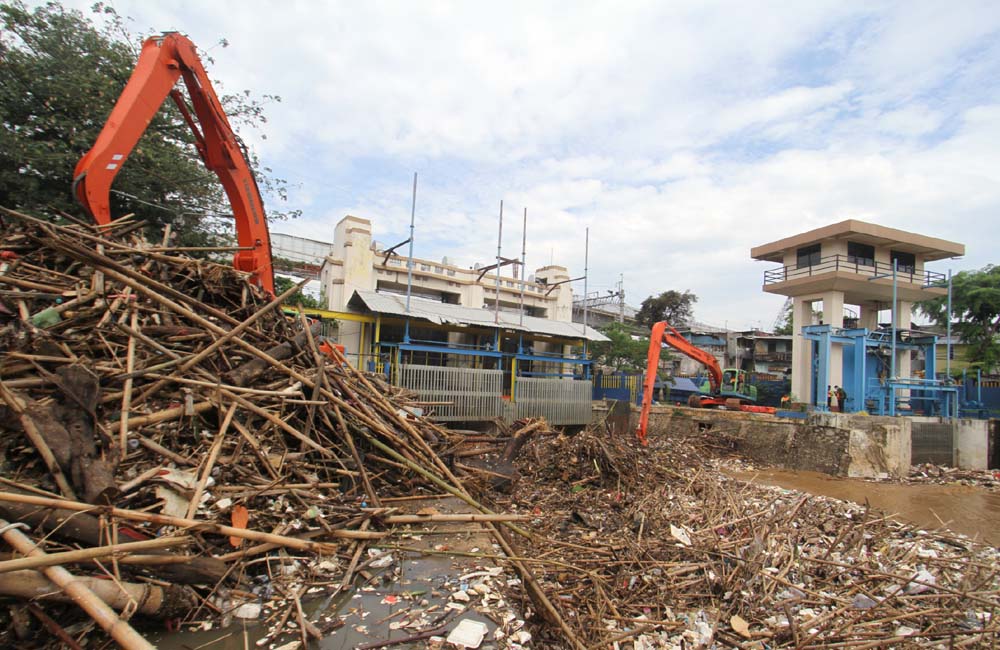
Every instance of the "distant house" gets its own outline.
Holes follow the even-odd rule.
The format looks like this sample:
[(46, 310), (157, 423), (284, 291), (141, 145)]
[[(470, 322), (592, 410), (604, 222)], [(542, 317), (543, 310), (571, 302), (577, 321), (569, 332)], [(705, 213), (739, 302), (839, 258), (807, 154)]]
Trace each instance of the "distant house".
[(779, 376), (783, 376), (790, 373), (792, 357), (792, 335), (782, 335), (759, 333), (753, 338), (753, 363), (752, 372), (760, 374)]
[[(697, 322), (687, 327), (678, 328), (679, 332), (693, 345), (714, 356), (721, 367), (729, 367), (730, 362), (729, 347), (729, 339), (734, 333)], [(671, 372), (671, 376), (684, 377), (692, 377), (705, 374), (706, 370), (702, 364), (682, 354), (674, 352), (668, 362), (661, 362), (661, 366), (666, 363)]]

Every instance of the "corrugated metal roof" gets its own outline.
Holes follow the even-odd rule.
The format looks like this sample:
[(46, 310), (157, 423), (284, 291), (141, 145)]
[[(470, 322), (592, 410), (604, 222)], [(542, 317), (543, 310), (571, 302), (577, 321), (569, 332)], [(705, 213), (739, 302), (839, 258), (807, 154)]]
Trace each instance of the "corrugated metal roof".
[[(477, 308), (438, 302), (421, 298), (411, 297), (409, 314), (406, 310), (406, 296), (363, 290), (356, 290), (348, 304), (354, 307), (362, 307), (374, 313), (402, 316), (429, 321), (438, 324), (451, 324), (471, 326), (492, 327), (496, 326), (494, 312), (484, 308)], [(582, 324), (556, 321), (524, 315), (522, 326), (519, 314), (501, 311), (499, 315), (499, 326), (507, 330), (521, 331), (573, 339), (586, 339), (593, 342), (610, 340), (596, 329), (588, 326), (585, 333)]]

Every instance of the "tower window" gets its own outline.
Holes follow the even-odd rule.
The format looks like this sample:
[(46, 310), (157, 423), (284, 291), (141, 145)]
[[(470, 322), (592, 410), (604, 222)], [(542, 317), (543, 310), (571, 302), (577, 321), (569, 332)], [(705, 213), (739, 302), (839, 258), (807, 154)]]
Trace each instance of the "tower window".
[(892, 250), (890, 260), (896, 262), (898, 272), (909, 273), (913, 273), (915, 270), (915, 254), (905, 252)]
[(821, 257), (821, 248), (820, 244), (815, 244), (810, 246), (797, 248), (797, 268), (804, 268), (819, 265)]
[(848, 242), (847, 248), (848, 260), (850, 263), (870, 266), (874, 266), (874, 246), (852, 242)]

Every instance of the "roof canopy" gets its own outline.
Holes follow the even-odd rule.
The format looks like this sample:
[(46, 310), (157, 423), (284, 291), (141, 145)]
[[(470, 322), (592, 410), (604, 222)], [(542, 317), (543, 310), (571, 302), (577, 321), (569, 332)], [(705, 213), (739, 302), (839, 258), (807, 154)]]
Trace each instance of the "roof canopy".
[(783, 262), (786, 251), (828, 240), (839, 239), (849, 239), (856, 242), (876, 246), (892, 245), (894, 249), (922, 255), (926, 262), (965, 255), (965, 246), (962, 244), (857, 220), (846, 220), (841, 222), (816, 229), (759, 246), (751, 249), (751, 258), (758, 260), (776, 262)]
[(520, 314), (500, 311), (497, 320), (492, 310), (445, 303), (414, 297), (410, 297), (410, 311), (406, 311), (406, 297), (394, 294), (388, 294), (365, 290), (356, 290), (348, 303), (353, 308), (367, 310), (371, 312), (427, 321), (437, 324), (449, 324), (492, 328), (497, 327), (504, 329), (571, 339), (584, 339), (594, 342), (610, 340), (596, 329), (576, 323), (556, 321), (524, 315), (522, 325)]

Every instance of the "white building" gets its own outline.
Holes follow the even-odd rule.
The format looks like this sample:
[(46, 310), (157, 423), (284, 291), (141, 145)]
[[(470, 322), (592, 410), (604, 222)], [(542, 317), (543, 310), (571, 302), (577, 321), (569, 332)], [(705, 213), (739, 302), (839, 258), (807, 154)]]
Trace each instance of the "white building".
[(327, 242), (280, 233), (271, 233), (270, 238), (272, 253), (272, 257), (290, 260), (297, 263), (319, 267), (332, 250), (333, 244)]
[[(522, 296), (525, 316), (567, 323), (572, 323), (573, 295), (568, 271), (564, 266), (550, 265), (536, 269), (532, 276), (523, 281), (514, 275), (517, 264), (500, 269), (499, 294), (496, 269), (484, 272), (474, 268), (463, 268), (448, 262), (414, 258), (412, 273), (412, 297), (471, 308), (520, 314)], [(406, 295), (408, 270), (405, 257), (386, 253), (372, 238), (371, 221), (353, 216), (346, 216), (336, 225), (331, 253), (323, 261), (320, 273), (323, 300), (330, 311), (340, 312), (349, 311), (349, 305), (354, 292), (373, 292)], [(362, 324), (355, 322), (342, 322), (340, 328), (339, 340), (349, 350), (361, 348)], [(461, 332), (450, 332), (448, 344), (461, 345), (467, 343), (467, 336)], [(549, 346), (548, 352), (557, 352), (560, 346)]]
[[(373, 240), (370, 221), (348, 215), (336, 225), (331, 253), (324, 259), (320, 273), (324, 310), (313, 310), (313, 316), (338, 321), (337, 339), (351, 364), (385, 375), (391, 383), (413, 390), (429, 405), (435, 419), (457, 422), (492, 422), (499, 418), (508, 421), (524, 417), (544, 417), (554, 425), (582, 425), (590, 421), (592, 392), (588, 344), (608, 339), (594, 328), (572, 322), (573, 295), (567, 268), (553, 265), (538, 268), (530, 278), (520, 279), (520, 269), (510, 263), (502, 268), (463, 268), (444, 260), (413, 259), (409, 270), (406, 258), (386, 251)], [(412, 272), (412, 290), (407, 301), (408, 272)]]

